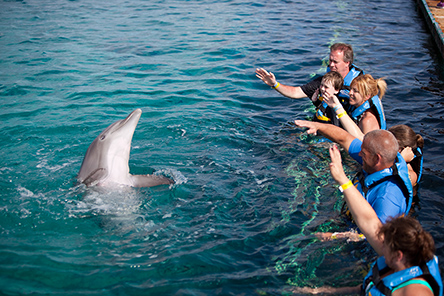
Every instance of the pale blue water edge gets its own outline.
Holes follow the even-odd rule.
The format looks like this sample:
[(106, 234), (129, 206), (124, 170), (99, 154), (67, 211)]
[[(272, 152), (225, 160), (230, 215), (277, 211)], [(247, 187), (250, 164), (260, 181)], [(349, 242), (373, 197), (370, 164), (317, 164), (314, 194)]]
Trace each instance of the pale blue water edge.
[[(425, 137), (425, 167), (420, 203), (414, 214), (436, 239), (438, 257), (444, 267), (443, 201), (444, 183), (443, 63), (413, 1), (144, 1), (4, 1), (0, 2), (0, 97), (1, 101), (0, 292), (6, 295), (226, 295), (289, 294), (292, 286), (346, 285), (359, 284), (367, 263), (374, 255), (366, 243), (318, 242), (311, 236), (316, 231), (343, 230), (347, 227), (339, 216), (340, 196), (328, 172), (327, 145), (291, 126), (293, 119), (311, 117), (312, 109), (307, 99), (293, 101), (278, 95), (254, 76), (255, 67), (264, 67), (275, 73), (282, 83), (297, 85), (307, 82), (313, 74), (323, 73), (322, 61), (327, 59), (329, 45), (337, 41), (353, 43), (356, 55), (356, 63), (375, 77), (387, 76), (388, 92), (383, 101), (389, 125), (408, 124)], [(125, 117), (136, 108), (142, 108), (143, 113), (133, 139), (130, 166), (132, 173), (159, 173), (174, 177), (177, 185), (107, 192), (89, 190), (76, 184), (75, 179), (87, 147), (100, 132), (111, 123)], [(353, 162), (347, 161), (349, 173), (354, 169)]]

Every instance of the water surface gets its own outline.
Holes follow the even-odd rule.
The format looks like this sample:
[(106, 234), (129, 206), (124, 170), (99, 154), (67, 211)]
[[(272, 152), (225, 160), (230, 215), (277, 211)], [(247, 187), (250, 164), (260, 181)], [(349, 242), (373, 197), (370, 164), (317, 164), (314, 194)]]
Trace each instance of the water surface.
[[(328, 144), (295, 128), (291, 121), (311, 117), (313, 109), (307, 99), (293, 100), (282, 97), (255, 77), (254, 68), (263, 67), (275, 73), (282, 84), (299, 85), (324, 72), (330, 45), (335, 42), (353, 43), (357, 65), (375, 77), (387, 77), (388, 91), (383, 101), (389, 125), (408, 124), (425, 138), (425, 168), (419, 206), (415, 208), (415, 215), (435, 237), (440, 261), (444, 260), (443, 246), (444, 138), (443, 112), (444, 82), (443, 62), (413, 1), (239, 1), (82, 1), (2, 1), (0, 12), (0, 101), (1, 184), (0, 205), (0, 291), (7, 295), (35, 294), (94, 295), (225, 295), (288, 294), (293, 286), (346, 285), (358, 284), (368, 263), (375, 255), (366, 243), (318, 242), (312, 237), (315, 231), (343, 231), (348, 228), (339, 214), (341, 198), (328, 171)], [(143, 113), (133, 139), (130, 163), (131, 172), (136, 174), (159, 173), (175, 178), (177, 185), (112, 191), (89, 189), (77, 184), (75, 178), (87, 148), (96, 136), (111, 123), (124, 118), (136, 108), (141, 108)], [(356, 167), (352, 161), (346, 160), (347, 170), (351, 175)]]

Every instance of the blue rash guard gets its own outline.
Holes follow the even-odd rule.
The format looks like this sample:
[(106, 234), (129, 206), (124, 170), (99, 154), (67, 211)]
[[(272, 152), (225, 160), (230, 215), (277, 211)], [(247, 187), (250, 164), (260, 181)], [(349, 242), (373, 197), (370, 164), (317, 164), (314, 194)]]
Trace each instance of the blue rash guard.
[[(402, 188), (408, 187), (409, 184), (404, 185), (404, 182), (398, 177), (393, 175), (387, 178), (387, 174), (390, 169), (386, 169), (372, 174), (368, 174), (364, 173), (365, 178), (363, 182), (367, 182), (372, 179), (375, 180), (381, 180), (383, 175), (385, 179), (381, 182), (375, 182), (377, 185), (370, 186), (367, 192), (364, 191), (361, 184), (358, 184), (357, 188), (369, 203), (375, 211), (378, 217), (383, 224), (390, 217), (396, 217), (405, 214), (409, 210), (410, 206), (406, 200), (406, 195)], [(350, 145), (349, 150), (349, 155), (359, 163), (362, 165), (362, 159), (359, 155), (362, 143), (359, 139), (355, 139)], [(410, 182), (410, 180), (405, 180), (405, 182)], [(405, 164), (405, 168), (407, 171), (407, 167)]]

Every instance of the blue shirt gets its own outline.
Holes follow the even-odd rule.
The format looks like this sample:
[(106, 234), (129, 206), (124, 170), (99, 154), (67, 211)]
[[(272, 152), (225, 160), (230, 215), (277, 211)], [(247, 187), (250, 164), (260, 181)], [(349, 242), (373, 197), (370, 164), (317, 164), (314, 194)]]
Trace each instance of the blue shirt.
[[(383, 224), (390, 217), (396, 217), (405, 214), (406, 210), (407, 210), (406, 199), (401, 188), (401, 184), (399, 179), (395, 177), (392, 177), (387, 180), (370, 188), (366, 194), (364, 194), (360, 184), (358, 185), (358, 189), (375, 211), (378, 217)], [(359, 139), (355, 139), (349, 146), (349, 155), (359, 163), (362, 165), (362, 158), (358, 155), (361, 150), (362, 143)], [(377, 178), (384, 170), (371, 174), (364, 173), (366, 181), (372, 178)]]

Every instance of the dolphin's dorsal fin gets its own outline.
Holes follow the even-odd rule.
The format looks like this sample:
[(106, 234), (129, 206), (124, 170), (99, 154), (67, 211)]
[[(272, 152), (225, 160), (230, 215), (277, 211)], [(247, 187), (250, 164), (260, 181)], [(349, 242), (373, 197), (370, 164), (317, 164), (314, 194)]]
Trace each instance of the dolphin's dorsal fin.
[(160, 185), (168, 185), (176, 183), (172, 180), (164, 176), (154, 175), (132, 175), (132, 179), (133, 187), (148, 187)]
[(87, 186), (94, 185), (106, 177), (108, 173), (106, 169), (104, 168), (99, 168), (95, 170), (85, 178), (82, 183), (86, 184)]

